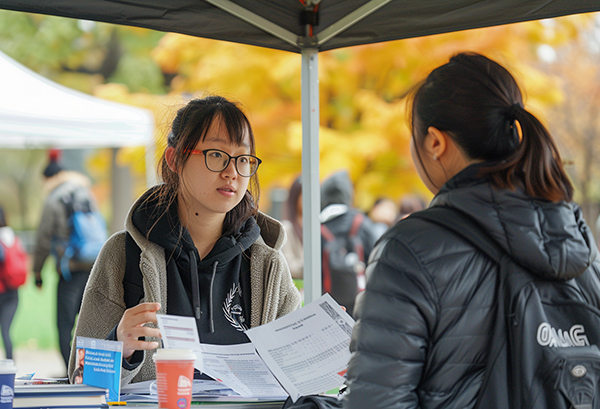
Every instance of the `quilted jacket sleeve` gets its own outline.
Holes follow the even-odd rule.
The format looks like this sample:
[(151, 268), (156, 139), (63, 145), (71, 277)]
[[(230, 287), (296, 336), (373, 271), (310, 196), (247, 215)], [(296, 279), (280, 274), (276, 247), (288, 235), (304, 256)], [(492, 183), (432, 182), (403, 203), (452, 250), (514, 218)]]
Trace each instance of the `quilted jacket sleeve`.
[(374, 249), (367, 271), (368, 280), (366, 289), (357, 299), (356, 315), (357, 319), (353, 333), (350, 347), (352, 354), (347, 374), (347, 390), (344, 400), (344, 409), (373, 409), (384, 408), (388, 409), (415, 408), (419, 406), (417, 389), (424, 370), (428, 348), (428, 337), (435, 322), (436, 308), (435, 290), (417, 255), (401, 241), (393, 237), (382, 240)]

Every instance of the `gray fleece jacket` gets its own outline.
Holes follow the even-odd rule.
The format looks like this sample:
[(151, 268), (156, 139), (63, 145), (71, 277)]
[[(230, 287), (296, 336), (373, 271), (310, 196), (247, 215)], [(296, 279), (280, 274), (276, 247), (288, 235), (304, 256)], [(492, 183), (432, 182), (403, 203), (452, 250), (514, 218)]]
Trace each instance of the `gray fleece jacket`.
[[(157, 244), (146, 239), (132, 223), (132, 212), (140, 203), (136, 202), (132, 207), (126, 221), (126, 230), (116, 233), (106, 242), (95, 263), (86, 286), (79, 317), (74, 336), (104, 339), (119, 322), (125, 310), (123, 280), (126, 265), (125, 244), (126, 232), (130, 234), (141, 250), (140, 267), (143, 276), (144, 296), (141, 302), (157, 302), (161, 304), (160, 314), (167, 314), (167, 272), (164, 249)], [(281, 252), (281, 248), (286, 240), (286, 234), (280, 222), (260, 212), (256, 218), (262, 234), (251, 247), (250, 273), (251, 293), (250, 327), (254, 327), (270, 322), (300, 307), (300, 295), (293, 282), (286, 262)], [(153, 351), (145, 351), (142, 363), (131, 371), (122, 369), (121, 384), (155, 379), (155, 368), (152, 359)], [(75, 348), (72, 348), (69, 367), (69, 379), (75, 370)], [(151, 337), (148, 341), (157, 341)]]

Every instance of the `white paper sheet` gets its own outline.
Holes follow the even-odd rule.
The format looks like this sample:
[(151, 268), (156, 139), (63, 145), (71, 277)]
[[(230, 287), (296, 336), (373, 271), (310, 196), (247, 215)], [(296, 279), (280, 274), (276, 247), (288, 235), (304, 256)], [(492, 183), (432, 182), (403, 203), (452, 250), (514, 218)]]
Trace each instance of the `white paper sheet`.
[(287, 395), (286, 391), (282, 388), (258, 355), (251, 343), (221, 346), (220, 345), (200, 344), (194, 317), (185, 317), (170, 315), (157, 314), (159, 328), (161, 332), (164, 348), (177, 348), (192, 349), (196, 354), (195, 368), (222, 383), (244, 397), (280, 397), (284, 399)]
[(272, 322), (246, 331), (255, 348), (281, 384), (295, 401), (301, 396), (320, 393), (339, 387), (343, 384), (348, 362), (350, 358), (349, 344), (354, 321), (333, 299), (329, 294), (326, 294), (302, 308)]
[(168, 349), (190, 349), (194, 351), (196, 355), (195, 368), (201, 371), (203, 366), (202, 361), (202, 351), (201, 353), (199, 338), (194, 317), (177, 316), (173, 315), (157, 314), (157, 320), (163, 343), (163, 348)]
[(203, 356), (203, 372), (215, 379), (219, 380), (244, 397), (287, 397), (287, 393), (279, 384), (258, 354), (251, 343), (232, 345), (218, 345), (200, 344)]

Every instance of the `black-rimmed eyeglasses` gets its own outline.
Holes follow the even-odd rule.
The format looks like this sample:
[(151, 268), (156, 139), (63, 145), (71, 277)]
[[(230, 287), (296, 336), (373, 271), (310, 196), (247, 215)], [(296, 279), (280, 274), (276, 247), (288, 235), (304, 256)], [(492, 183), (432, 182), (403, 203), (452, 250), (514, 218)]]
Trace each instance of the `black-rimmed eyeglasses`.
[(263, 162), (258, 157), (251, 155), (246, 155), (232, 156), (225, 152), (217, 149), (208, 149), (204, 150), (189, 150), (190, 154), (204, 155), (206, 167), (213, 172), (221, 172), (225, 170), (233, 158), (236, 170), (239, 175), (243, 177), (251, 177), (257, 172), (259, 165)]

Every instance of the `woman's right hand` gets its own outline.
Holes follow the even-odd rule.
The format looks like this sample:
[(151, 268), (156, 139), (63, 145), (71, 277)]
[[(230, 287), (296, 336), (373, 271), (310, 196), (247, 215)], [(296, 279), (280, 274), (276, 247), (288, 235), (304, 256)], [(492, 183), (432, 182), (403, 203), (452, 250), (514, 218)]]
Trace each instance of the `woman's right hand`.
[(138, 340), (139, 337), (161, 337), (159, 329), (146, 326), (143, 324), (150, 323), (157, 323), (156, 311), (160, 309), (160, 303), (142, 303), (125, 311), (117, 327), (116, 336), (117, 334), (117, 340), (123, 342), (123, 357), (126, 359), (130, 358), (136, 350), (150, 350), (158, 348), (158, 342), (153, 342)]

